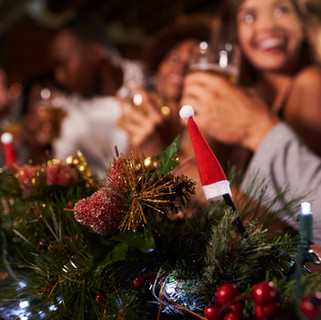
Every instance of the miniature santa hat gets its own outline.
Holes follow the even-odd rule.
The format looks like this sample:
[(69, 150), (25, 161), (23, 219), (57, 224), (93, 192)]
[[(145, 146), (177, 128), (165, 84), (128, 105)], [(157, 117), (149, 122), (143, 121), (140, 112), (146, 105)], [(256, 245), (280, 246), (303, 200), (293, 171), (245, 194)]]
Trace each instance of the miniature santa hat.
[(13, 163), (17, 163), (17, 159), (18, 160), (14, 149), (12, 144), (13, 140), (13, 137), (11, 133), (7, 132), (6, 132), (1, 135), (1, 141), (4, 147), (5, 159), (6, 165), (9, 169)]
[(206, 141), (202, 135), (200, 131), (193, 118), (194, 114), (194, 110), (192, 106), (188, 105), (184, 105), (180, 110), (179, 114), (182, 119), (188, 120), (187, 124), (188, 128), (191, 138), (197, 163), (199, 173), (205, 196), (207, 200), (223, 200), (223, 195), (227, 194), (231, 196), (230, 184), (225, 175), (220, 164)]

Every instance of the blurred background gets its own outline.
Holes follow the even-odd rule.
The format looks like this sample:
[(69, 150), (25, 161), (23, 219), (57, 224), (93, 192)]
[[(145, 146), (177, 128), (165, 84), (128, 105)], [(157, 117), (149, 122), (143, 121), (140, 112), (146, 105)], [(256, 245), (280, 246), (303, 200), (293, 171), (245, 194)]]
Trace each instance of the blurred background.
[(33, 75), (48, 70), (48, 64), (46, 57), (46, 47), (50, 34), (67, 20), (81, 13), (86, 13), (95, 15), (104, 21), (108, 31), (122, 55), (126, 57), (135, 59), (139, 57), (142, 47), (146, 45), (157, 31), (163, 26), (186, 14), (214, 12), (219, 0), (0, 0), (0, 65), (6, 72), (12, 95), (19, 94), (20, 84)]

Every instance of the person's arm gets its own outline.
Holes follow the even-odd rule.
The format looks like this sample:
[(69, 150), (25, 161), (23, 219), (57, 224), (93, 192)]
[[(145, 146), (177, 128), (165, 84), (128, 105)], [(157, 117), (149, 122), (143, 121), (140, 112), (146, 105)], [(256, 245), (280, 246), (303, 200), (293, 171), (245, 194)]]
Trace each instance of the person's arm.
[(295, 77), (283, 114), (285, 120), (305, 142), (314, 152), (321, 156), (321, 143), (320, 145), (321, 136), (321, 68), (316, 66), (310, 66), (302, 71)]
[[(298, 196), (310, 193), (304, 200), (311, 202), (312, 209), (314, 220), (314, 239), (316, 243), (321, 244), (321, 159), (311, 151), (289, 126), (281, 122), (273, 128), (266, 136), (261, 143), (254, 154), (247, 169), (248, 177), (253, 173), (257, 172), (263, 177), (270, 179), (267, 192), (271, 197), (276, 196), (282, 188), (289, 186), (290, 188), (284, 195), (283, 202), (289, 201)], [(288, 220), (296, 230), (298, 227), (298, 223), (295, 219), (297, 213), (294, 212), (292, 218)], [(245, 179), (242, 188), (246, 188), (247, 179)], [(282, 203), (276, 203), (275, 207), (282, 205)]]

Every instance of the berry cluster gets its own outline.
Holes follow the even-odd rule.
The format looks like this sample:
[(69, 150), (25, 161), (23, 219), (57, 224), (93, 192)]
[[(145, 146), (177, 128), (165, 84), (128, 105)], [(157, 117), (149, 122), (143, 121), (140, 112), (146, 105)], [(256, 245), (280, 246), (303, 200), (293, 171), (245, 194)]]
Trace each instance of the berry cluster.
[(255, 304), (255, 314), (257, 319), (275, 319), (276, 315), (280, 312), (281, 306), (278, 300), (277, 291), (273, 283), (265, 281), (261, 281), (255, 285), (252, 291), (252, 297)]
[(238, 290), (234, 284), (228, 283), (224, 283), (217, 288), (216, 295), (216, 299), (214, 305), (205, 307), (204, 312), (205, 317), (210, 320), (242, 320), (242, 313), (243, 307), (242, 303), (240, 299), (240, 294)]

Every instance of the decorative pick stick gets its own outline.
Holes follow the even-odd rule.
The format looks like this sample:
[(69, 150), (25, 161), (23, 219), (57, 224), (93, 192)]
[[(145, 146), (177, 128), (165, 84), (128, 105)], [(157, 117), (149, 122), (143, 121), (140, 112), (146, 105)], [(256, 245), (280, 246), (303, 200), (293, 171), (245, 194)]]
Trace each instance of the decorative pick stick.
[[(202, 135), (193, 117), (194, 113), (193, 107), (189, 105), (184, 105), (180, 111), (180, 117), (188, 121), (187, 126), (191, 137), (199, 173), (205, 196), (207, 200), (224, 200), (234, 213), (236, 209), (231, 198), (230, 184), (225, 175), (222, 168), (210, 147)], [(235, 224), (241, 234), (245, 234), (245, 229), (241, 219), (237, 216)]]

